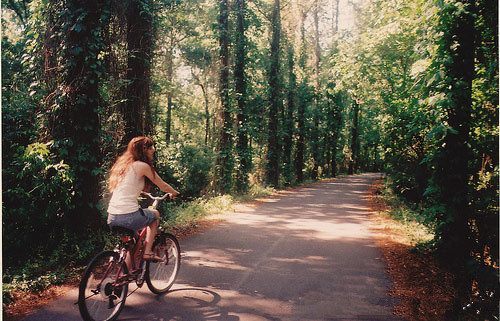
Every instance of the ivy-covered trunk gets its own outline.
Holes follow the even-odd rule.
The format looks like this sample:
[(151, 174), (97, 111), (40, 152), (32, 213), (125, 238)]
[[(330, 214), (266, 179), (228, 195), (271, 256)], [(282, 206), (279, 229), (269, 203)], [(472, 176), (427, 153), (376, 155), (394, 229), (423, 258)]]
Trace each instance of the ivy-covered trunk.
[(326, 116), (327, 128), (328, 126), (326, 137), (326, 148), (328, 155), (327, 159), (328, 173), (332, 177), (336, 177), (337, 173), (337, 161), (336, 157), (338, 148), (338, 144), (342, 122), (342, 93), (335, 93), (335, 84), (331, 81), (327, 86), (326, 95), (328, 112)]
[(151, 70), (151, 63), (153, 44), (153, 16), (151, 10), (149, 1), (139, 0), (130, 0), (127, 15), (127, 42), (128, 58), (127, 79), (128, 83), (126, 95), (127, 95), (127, 102), (123, 111), (125, 126), (125, 134), (123, 140), (124, 146), (132, 138), (139, 135), (147, 134), (151, 133), (150, 96)]
[[(439, 28), (444, 31), (439, 43), (438, 62), (446, 72), (446, 76), (440, 90), (446, 95), (445, 115), (447, 128), (441, 147), (437, 154), (436, 167), (433, 179), (440, 191), (440, 200), (444, 206), (444, 211), (438, 231), (439, 251), (444, 259), (459, 273), (458, 287), (460, 299), (468, 297), (470, 289), (469, 276), (466, 265), (471, 259), (470, 255), (471, 247), (469, 224), (470, 210), (468, 192), (468, 181), (470, 173), (468, 163), (470, 159), (469, 140), (469, 135), (472, 106), (472, 81), (474, 77), (474, 24), (475, 4), (474, 0), (454, 1), (447, 2), (440, 13), (440, 21)], [(461, 303), (457, 302), (455, 312), (459, 311)]]
[[(172, 100), (173, 96), (172, 90), (170, 87), (167, 93), (167, 110), (165, 124), (165, 140), (167, 145), (169, 145), (171, 140), (172, 114), (173, 102)], [(172, 88), (173, 74), (173, 51), (174, 45), (172, 40), (169, 48), (167, 48), (165, 63), (166, 63), (166, 74), (167, 80)]]
[(200, 82), (200, 87), (202, 91), (204, 100), (204, 106), (205, 126), (205, 136), (204, 140), (205, 146), (208, 146), (210, 137), (210, 120), (209, 101), (207, 91), (204, 85)]
[(101, 25), (102, 3), (97, 1), (72, 0), (65, 3), (65, 8), (60, 13), (63, 20), (61, 40), (65, 42), (62, 47), (61, 81), (59, 85), (52, 115), (54, 121), (51, 130), (51, 135), (60, 158), (69, 165), (73, 175), (74, 183), (74, 198), (66, 215), (69, 228), (76, 231), (82, 231), (86, 228), (97, 230), (100, 226), (97, 204), (99, 199), (100, 148), (99, 139), (99, 124), (98, 111), (101, 101), (98, 89), (99, 81), (102, 74), (102, 62), (98, 57), (103, 45), (101, 34)]
[(222, 121), (222, 126), (220, 132), (218, 146), (218, 155), (216, 167), (216, 188), (218, 193), (226, 193), (230, 192), (232, 185), (233, 158), (232, 155), (232, 117), (230, 109), (229, 90), (229, 47), (228, 0), (220, 0), (219, 7), (219, 52), (220, 64), (219, 93), (221, 105)]
[(284, 126), (283, 157), (284, 180), (286, 185), (292, 184), (294, 170), (292, 162), (292, 152), (294, 128), (294, 114), (296, 101), (297, 79), (295, 72), (294, 51), (293, 45), (289, 42), (287, 52), (288, 74), (287, 103), (286, 115), (283, 121)]
[(246, 38), (245, 34), (246, 26), (245, 17), (246, 7), (245, 0), (236, 0), (236, 15), (235, 52), (236, 50), (234, 77), (235, 79), (235, 92), (238, 109), (237, 118), (237, 124), (238, 138), (236, 148), (239, 162), (237, 170), (237, 176), (236, 187), (237, 191), (243, 193), (248, 190), (248, 177), (251, 168), (252, 154), (248, 141), (248, 130), (249, 126), (248, 122), (246, 78), (245, 74), (246, 54)]
[(311, 146), (313, 165), (311, 175), (314, 180), (318, 178), (321, 154), (320, 129), (320, 116), (322, 112), (320, 104), (321, 99), (320, 78), (320, 67), (321, 53), (319, 27), (319, 2), (316, 0), (314, 4), (313, 14), (314, 34), (314, 61), (315, 95), (313, 115), (313, 121), (314, 125), (311, 129)]
[(359, 143), (359, 105), (357, 102), (353, 102), (353, 117), (351, 131), (351, 147), (350, 145), (351, 152), (351, 156), (349, 160), (348, 170), (348, 174), (350, 175), (354, 174), (357, 170), (358, 165)]
[(281, 105), (281, 85), (279, 80), (280, 66), (280, 45), (281, 29), (280, 6), (280, 0), (274, 0), (273, 11), (271, 21), (272, 27), (271, 44), (269, 78), (269, 101), (270, 105), (269, 110), (268, 145), (266, 171), (266, 182), (268, 185), (277, 187), (279, 184), (279, 167), (280, 151), (279, 142), (278, 127), (279, 121), (278, 117)]
[(306, 117), (305, 113), (307, 101), (308, 89), (306, 73), (305, 74), (307, 56), (305, 38), (305, 20), (307, 16), (305, 12), (301, 12), (301, 23), (300, 27), (301, 35), (301, 44), (299, 60), (299, 70), (303, 73), (298, 90), (297, 109), (297, 142), (294, 162), (295, 168), (295, 174), (297, 182), (301, 183), (304, 179), (304, 172), (306, 147), (305, 143), (306, 129)]

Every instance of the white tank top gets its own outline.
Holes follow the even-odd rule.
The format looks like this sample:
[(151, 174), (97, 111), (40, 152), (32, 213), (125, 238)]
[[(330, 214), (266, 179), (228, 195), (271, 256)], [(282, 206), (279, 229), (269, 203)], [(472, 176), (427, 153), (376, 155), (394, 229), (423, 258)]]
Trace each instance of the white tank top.
[(130, 165), (121, 181), (117, 185), (110, 200), (107, 213), (112, 214), (128, 214), (137, 211), (139, 207), (137, 199), (144, 187), (145, 181), (144, 176), (139, 177), (136, 172), (135, 167), (135, 162)]

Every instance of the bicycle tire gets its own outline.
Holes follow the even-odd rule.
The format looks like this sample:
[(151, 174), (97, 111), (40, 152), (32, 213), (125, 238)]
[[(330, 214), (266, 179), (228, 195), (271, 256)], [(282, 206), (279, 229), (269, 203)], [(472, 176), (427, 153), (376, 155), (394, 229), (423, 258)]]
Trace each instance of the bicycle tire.
[(114, 288), (112, 282), (116, 280), (118, 272), (122, 266), (122, 274), (127, 274), (128, 270), (125, 262), (119, 263), (119, 254), (113, 251), (103, 251), (95, 256), (88, 265), (80, 282), (79, 289), (78, 303), (80, 314), (85, 321), (112, 321), (117, 318), (124, 306), (128, 291), (128, 282), (119, 288)]
[(181, 253), (179, 243), (175, 236), (169, 233), (162, 233), (157, 236), (153, 244), (153, 252), (164, 260), (158, 262), (148, 261), (146, 267), (146, 282), (151, 292), (158, 294), (162, 294), (168, 291), (174, 283), (180, 268)]

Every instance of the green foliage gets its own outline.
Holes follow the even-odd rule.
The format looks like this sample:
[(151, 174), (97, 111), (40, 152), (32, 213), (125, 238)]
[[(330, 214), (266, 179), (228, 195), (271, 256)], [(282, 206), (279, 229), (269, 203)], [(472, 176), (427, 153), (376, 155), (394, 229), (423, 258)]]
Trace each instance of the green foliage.
[(247, 193), (234, 196), (228, 194), (224, 195), (207, 198), (196, 198), (188, 202), (184, 202), (180, 204), (171, 203), (162, 203), (161, 213), (166, 217), (164, 224), (166, 228), (181, 227), (195, 224), (200, 220), (208, 218), (211, 215), (215, 215), (226, 214), (233, 210), (235, 205), (239, 202), (251, 201), (257, 198), (271, 195), (275, 190), (271, 188), (255, 184), (249, 188)]
[(163, 215), (166, 215), (167, 219), (164, 224), (167, 228), (176, 227), (181, 227), (194, 224), (199, 220), (203, 219), (212, 214), (221, 214), (231, 209), (234, 204), (234, 198), (228, 194), (207, 199), (202, 198), (198, 198), (191, 201), (183, 203), (177, 206), (171, 204), (164, 204), (162, 211)]
[(398, 228), (403, 229), (404, 233), (417, 250), (432, 250), (435, 245), (436, 217), (429, 212), (424, 208), (416, 206), (400, 196), (392, 187), (392, 180), (390, 177), (386, 179), (384, 187), (382, 191), (381, 196), (386, 204), (389, 205), (389, 210), (388, 215), (400, 224)]
[(197, 146), (190, 144), (176, 144), (164, 150), (165, 156), (158, 158), (162, 160), (158, 162), (158, 171), (163, 177), (180, 191), (183, 199), (190, 199), (198, 197), (206, 193), (210, 182), (210, 178), (214, 155), (212, 151), (206, 147), (202, 146)]
[[(497, 3), (489, 1), (394, 1), (390, 7), (383, 2), (376, 0), (366, 4), (358, 13), (359, 22), (359, 35), (340, 42), (336, 71), (341, 76), (340, 87), (349, 89), (361, 102), (366, 115), (361, 115), (362, 126), (361, 149), (373, 148), (385, 165), (385, 169), (392, 179), (391, 186), (397, 194), (403, 196), (408, 208), (394, 211), (395, 217), (405, 220), (414, 219), (433, 228), (437, 232), (433, 243), (448, 263), (455, 267), (461, 266), (466, 273), (464, 279), (475, 280), (484, 293), (498, 293), (486, 284), (483, 272), (498, 263), (498, 56), (492, 53), (498, 51)], [(471, 283), (459, 287), (461, 299), (466, 299), (470, 293)], [(474, 48), (470, 39), (477, 39)]]
[[(9, 240), (9, 246), (4, 249), (6, 267), (21, 261), (37, 252), (48, 253), (60, 243), (57, 237), (63, 228), (67, 224), (65, 214), (70, 206), (74, 193), (73, 177), (68, 165), (61, 161), (57, 161), (55, 156), (49, 149), (52, 143), (36, 143), (29, 145), (25, 148), (19, 148), (19, 156), (9, 167), (4, 176), (12, 187), (3, 190), (4, 203), (3, 216), (3, 233), (5, 240)], [(42, 234), (48, 238), (43, 242), (36, 241)], [(26, 244), (33, 244), (30, 251), (26, 251)]]
[(13, 277), (11, 281), (6, 281), (5, 276), (2, 285), (2, 295), (3, 303), (7, 305), (14, 302), (13, 293), (14, 292), (22, 291), (27, 292), (39, 292), (43, 290), (52, 285), (58, 285), (63, 283), (66, 279), (65, 271), (57, 271), (44, 275), (40, 276), (36, 276), (29, 274), (24, 273), (21, 275)]
[[(3, 205), (4, 265), (8, 271), (4, 297), (8, 302), (11, 288), (37, 290), (60, 279), (43, 273), (66, 261), (82, 261), (108, 240), (98, 233), (84, 235), (71, 231), (78, 216), (71, 217), (75, 209), (86, 208), (94, 213), (101, 186), (105, 185), (102, 168), (108, 168), (123, 146), (123, 137), (130, 131), (125, 122), (137, 96), (153, 101), (131, 119), (142, 125), (151, 119), (158, 153), (157, 170), (164, 179), (179, 189), (190, 204), (165, 203), (170, 224), (182, 224), (214, 212), (227, 210), (235, 200), (227, 194), (210, 200), (201, 198), (216, 191), (224, 193), (251, 188), (242, 198), (271, 193), (257, 184), (265, 180), (267, 159), (280, 159), (273, 167), (273, 185), (290, 184), (321, 176), (333, 176), (346, 169), (353, 158), (361, 170), (383, 170), (391, 176), (391, 187), (398, 196), (394, 216), (405, 222), (416, 222), (441, 232), (455, 221), (448, 204), (454, 187), (447, 179), (440, 179), (440, 173), (458, 172), (467, 179), (467, 194), (455, 196), (468, 204), (468, 235), (474, 253), (473, 272), (482, 294), (492, 290), (487, 283), (498, 264), (498, 29), (498, 1), (475, 0), (475, 61), (469, 118), (457, 125), (450, 122), (450, 113), (456, 106), (454, 89), (463, 84), (449, 67), (461, 49), (454, 42), (459, 33), (450, 38), (462, 14), (468, 10), (467, 1), (393, 0), (389, 6), (385, 0), (364, 1), (357, 13), (358, 27), (347, 33), (336, 32), (328, 41), (321, 32), (319, 54), (312, 44), (311, 12), (302, 12), (293, 6), (281, 6), (282, 14), (272, 16), (273, 2), (246, 2), (243, 29), (236, 29), (238, 20), (234, 4), (223, 8), (225, 24), (218, 24), (218, 2), (211, 0), (139, 1), (143, 17), (153, 17), (155, 50), (139, 58), (127, 41), (129, 19), (126, 2), (115, 1), (85, 3), (32, 0), (29, 8), (20, 9), (25, 2), (9, 1), (1, 21), (4, 32), (2, 40)], [(456, 169), (446, 151), (447, 139), (468, 127), (466, 169)], [(151, 69), (151, 88), (130, 92), (129, 59), (135, 57)], [(354, 101), (359, 104), (357, 143), (352, 138)], [(225, 66), (221, 70), (219, 46), (224, 45)], [(319, 2), (320, 18), (326, 18), (326, 8)], [(276, 128), (267, 132), (270, 116)], [(102, 227), (102, 218), (94, 216), (97, 226)], [(224, 71), (223, 87), (218, 80)], [(149, 75), (135, 75), (138, 80)], [(248, 167), (241, 168), (244, 158)]]

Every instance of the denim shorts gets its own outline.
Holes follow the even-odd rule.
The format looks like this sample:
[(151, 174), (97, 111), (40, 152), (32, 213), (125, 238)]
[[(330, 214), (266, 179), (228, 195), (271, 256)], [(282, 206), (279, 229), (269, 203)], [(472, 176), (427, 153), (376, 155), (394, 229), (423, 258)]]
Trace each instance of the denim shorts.
[(108, 214), (107, 224), (111, 227), (122, 227), (137, 231), (151, 224), (155, 220), (157, 219), (153, 211), (146, 209), (141, 209), (134, 212), (125, 214)]

